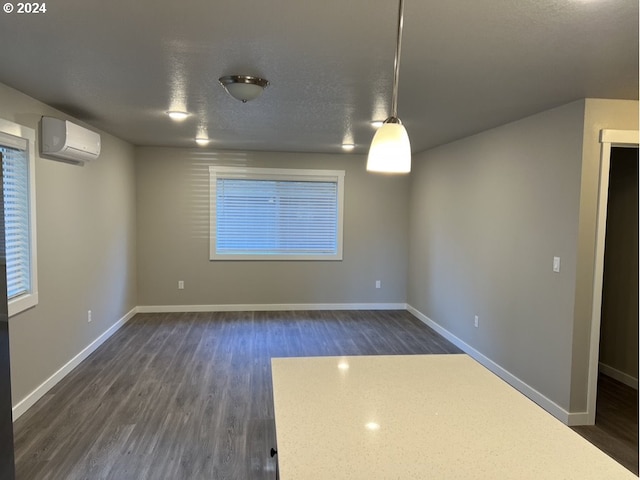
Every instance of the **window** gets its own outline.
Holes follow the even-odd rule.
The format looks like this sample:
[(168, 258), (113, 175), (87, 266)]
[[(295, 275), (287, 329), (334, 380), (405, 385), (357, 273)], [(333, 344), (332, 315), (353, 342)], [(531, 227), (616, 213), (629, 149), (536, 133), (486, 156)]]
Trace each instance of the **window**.
[(36, 305), (38, 301), (36, 267), (34, 153), (35, 132), (31, 129), (0, 119), (0, 154), (2, 158), (2, 196), (4, 203), (5, 243), (7, 279), (7, 290), (9, 317)]
[(342, 240), (344, 171), (242, 168), (232, 167), (210, 167), (210, 199), (211, 207), (210, 260), (342, 260)]

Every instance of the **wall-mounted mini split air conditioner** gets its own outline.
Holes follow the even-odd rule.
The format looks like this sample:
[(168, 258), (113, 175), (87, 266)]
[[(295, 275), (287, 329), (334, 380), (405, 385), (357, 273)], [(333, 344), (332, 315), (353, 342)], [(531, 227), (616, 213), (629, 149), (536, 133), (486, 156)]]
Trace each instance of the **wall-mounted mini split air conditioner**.
[(80, 126), (67, 121), (51, 117), (43, 116), (41, 120), (40, 141), (40, 154), (49, 158), (75, 164), (82, 164), (97, 159), (100, 153), (101, 145), (101, 140), (99, 134)]

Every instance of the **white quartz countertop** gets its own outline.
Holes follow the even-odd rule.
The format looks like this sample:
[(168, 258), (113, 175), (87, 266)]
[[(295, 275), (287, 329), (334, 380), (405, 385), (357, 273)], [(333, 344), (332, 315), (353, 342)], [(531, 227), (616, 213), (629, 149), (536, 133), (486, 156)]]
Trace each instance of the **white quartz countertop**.
[(637, 477), (467, 355), (411, 355), (391, 356), (273, 358), (272, 365), (278, 457), (281, 480), (398, 479), (555, 479), (624, 479)]

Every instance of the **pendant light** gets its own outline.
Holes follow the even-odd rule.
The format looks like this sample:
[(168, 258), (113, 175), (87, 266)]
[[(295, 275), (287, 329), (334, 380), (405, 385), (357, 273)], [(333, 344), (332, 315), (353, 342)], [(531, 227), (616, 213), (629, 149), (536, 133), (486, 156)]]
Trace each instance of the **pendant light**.
[(411, 151), (409, 137), (397, 114), (397, 104), (399, 69), (403, 23), (404, 0), (399, 0), (399, 13), (393, 84), (392, 99), (392, 110), (391, 114), (378, 129), (373, 138), (369, 151), (366, 170), (374, 172), (395, 173), (408, 173), (411, 169)]

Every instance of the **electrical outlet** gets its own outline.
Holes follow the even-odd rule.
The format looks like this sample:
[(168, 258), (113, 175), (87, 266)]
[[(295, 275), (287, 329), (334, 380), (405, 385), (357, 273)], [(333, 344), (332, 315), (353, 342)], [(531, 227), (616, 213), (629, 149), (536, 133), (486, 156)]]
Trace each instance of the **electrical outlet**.
[(90, 310), (88, 310), (87, 320), (89, 324), (92, 320), (92, 311)]
[(178, 289), (180, 289), (180, 290), (184, 289), (184, 281), (180, 280), (179, 282), (178, 280)]
[(381, 282), (380, 280), (376, 280), (375, 284), (375, 288), (378, 289), (382, 288), (381, 287)]
[(479, 327), (479, 319), (478, 315), (475, 315), (474, 318), (474, 327), (477, 328)]

